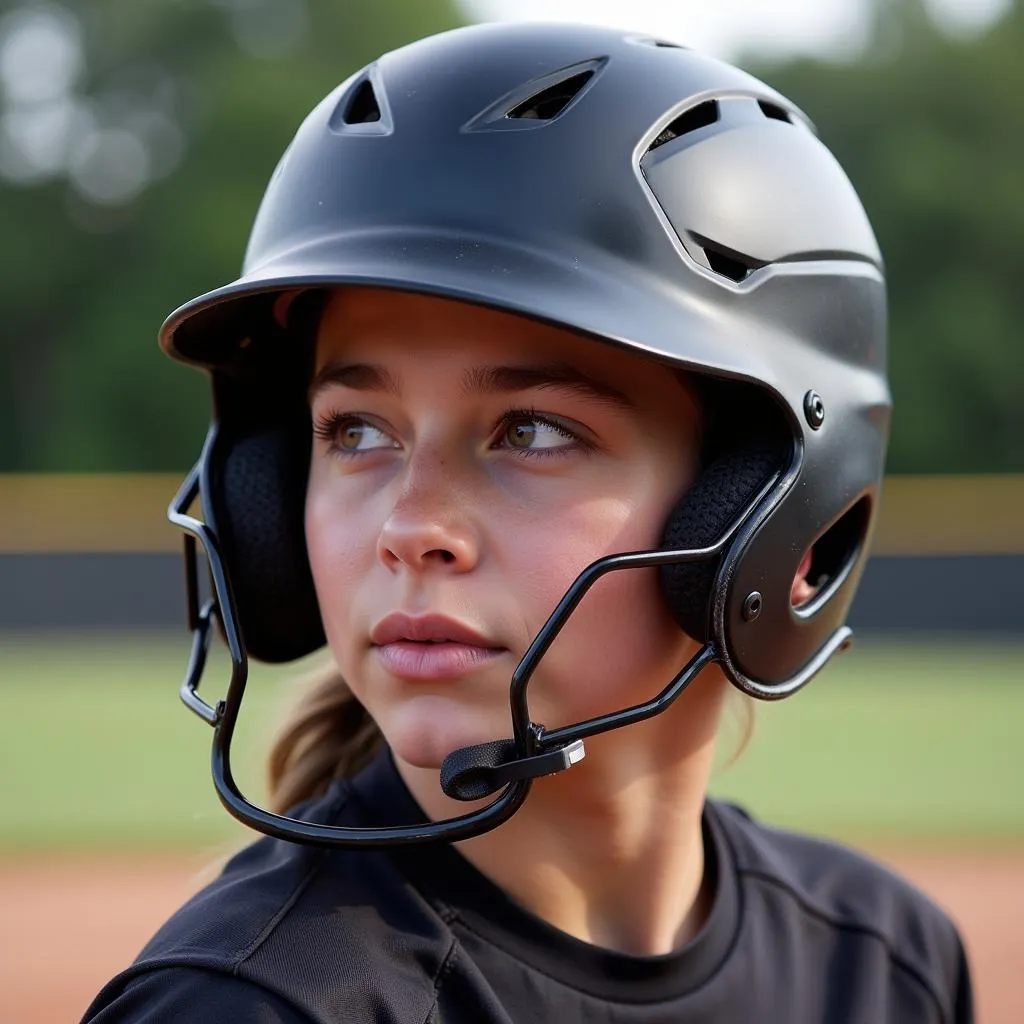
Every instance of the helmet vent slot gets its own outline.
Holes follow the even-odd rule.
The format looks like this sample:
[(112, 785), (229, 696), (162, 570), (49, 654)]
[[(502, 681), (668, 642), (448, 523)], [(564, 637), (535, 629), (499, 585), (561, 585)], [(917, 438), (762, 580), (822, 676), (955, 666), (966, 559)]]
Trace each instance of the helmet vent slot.
[(580, 92), (594, 73), (594, 69), (588, 69), (563, 80), (542, 90), (509, 110), (505, 116), (509, 119), (551, 120), (560, 115), (571, 102)]
[(716, 273), (738, 283), (743, 281), (753, 271), (766, 265), (764, 262), (714, 242), (692, 232), (691, 237), (702, 249), (707, 266)]
[(369, 78), (363, 80), (353, 93), (344, 109), (343, 120), (346, 124), (361, 124), (379, 122), (381, 118), (381, 110), (371, 82)]
[(870, 520), (871, 498), (865, 495), (845, 512), (813, 543), (811, 550), (811, 565), (806, 579), (816, 591), (809, 601), (800, 606), (800, 612), (811, 614), (828, 600), (849, 574), (864, 541)]
[(763, 100), (758, 100), (758, 105), (762, 112), (766, 118), (772, 119), (788, 123), (792, 123), (792, 119), (789, 113), (781, 107), (773, 103)]
[(709, 248), (705, 248), (705, 255), (712, 270), (737, 282), (742, 281), (749, 273), (751, 268), (745, 266), (742, 261), (719, 251)]
[(719, 105), (716, 100), (708, 100), (690, 108), (670, 123), (655, 139), (651, 144), (648, 150), (650, 152), (676, 138), (693, 132), (717, 122), (720, 116)]

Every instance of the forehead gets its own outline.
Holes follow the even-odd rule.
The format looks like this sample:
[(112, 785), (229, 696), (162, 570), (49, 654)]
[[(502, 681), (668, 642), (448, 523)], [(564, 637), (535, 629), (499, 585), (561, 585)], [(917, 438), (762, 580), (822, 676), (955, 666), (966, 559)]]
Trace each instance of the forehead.
[(338, 360), (385, 362), (399, 371), (406, 360), (411, 366), (427, 357), (465, 365), (488, 363), (508, 364), (559, 361), (602, 376), (645, 379), (671, 372), (652, 359), (549, 324), (489, 308), (440, 297), (370, 288), (348, 288), (335, 291), (328, 299), (318, 328), (316, 354), (317, 368)]
[(627, 415), (648, 438), (668, 437), (692, 443), (694, 432), (699, 432), (700, 406), (689, 378), (677, 369), (646, 355), (529, 318), (455, 300), (383, 289), (347, 288), (334, 291), (326, 303), (317, 334), (316, 363), (310, 385), (310, 401), (334, 384), (392, 393), (448, 403), (458, 395), (551, 389), (589, 399)]

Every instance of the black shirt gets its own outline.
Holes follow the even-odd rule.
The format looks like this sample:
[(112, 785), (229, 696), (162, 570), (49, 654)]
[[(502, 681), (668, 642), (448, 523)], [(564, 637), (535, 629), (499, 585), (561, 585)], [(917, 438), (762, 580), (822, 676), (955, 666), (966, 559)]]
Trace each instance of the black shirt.
[[(285, 1024), (387, 1022), (391, 1024), (583, 1024), (666, 1024), (670, 1022), (788, 1024), (968, 1024), (972, 1019), (970, 983), (961, 941), (950, 920), (916, 889), (881, 866), (840, 846), (763, 827), (732, 806), (708, 800), (704, 814), (706, 858), (716, 891), (709, 918), (692, 943), (666, 956), (644, 957), (613, 953), (575, 939), (521, 908), (448, 845), (407, 847), (392, 851), (329, 851), (263, 838), (233, 857), (221, 876), (178, 911), (148, 944), (134, 964), (105, 987), (85, 1015), (89, 1024), (154, 1024), (160, 1022)], [(386, 752), (356, 779), (336, 783), (324, 798), (303, 807), (303, 818), (349, 825), (397, 824), (424, 819)]]

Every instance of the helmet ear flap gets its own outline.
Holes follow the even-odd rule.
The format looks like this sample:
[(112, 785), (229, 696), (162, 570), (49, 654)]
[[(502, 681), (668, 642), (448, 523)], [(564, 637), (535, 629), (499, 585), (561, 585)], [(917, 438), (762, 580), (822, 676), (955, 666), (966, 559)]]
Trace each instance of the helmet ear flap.
[(266, 662), (283, 662), (297, 659), (323, 646), (325, 639), (305, 544), (304, 509), (310, 445), (308, 420), (296, 419), (268, 425), (239, 437), (215, 437), (204, 466), (203, 497), (207, 521), (215, 526), (228, 568), (236, 612), (245, 646), (253, 657)]
[[(784, 456), (781, 445), (760, 440), (721, 455), (708, 466), (675, 505), (667, 521), (660, 548), (669, 550), (702, 548), (714, 544), (736, 520), (750, 508), (759, 493), (774, 475), (783, 468)], [(687, 634), (702, 643), (709, 638), (712, 590), (721, 560), (720, 556), (697, 562), (662, 565), (658, 571), (661, 590), (676, 621)]]

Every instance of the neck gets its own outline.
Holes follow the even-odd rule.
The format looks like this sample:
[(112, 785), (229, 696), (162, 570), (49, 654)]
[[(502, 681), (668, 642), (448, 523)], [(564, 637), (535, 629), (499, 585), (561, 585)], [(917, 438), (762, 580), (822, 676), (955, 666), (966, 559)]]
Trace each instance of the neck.
[[(461, 844), (461, 854), (525, 908), (571, 936), (606, 948), (636, 955), (663, 955), (686, 944), (699, 931), (711, 904), (706, 884), (701, 812), (712, 764), (722, 688), (697, 684), (673, 708), (652, 720), (586, 740), (587, 758), (566, 772), (536, 781), (521, 811), (497, 830)], [(436, 818), (466, 811), (442, 795), (435, 772), (397, 763), (409, 789), (430, 816)]]

